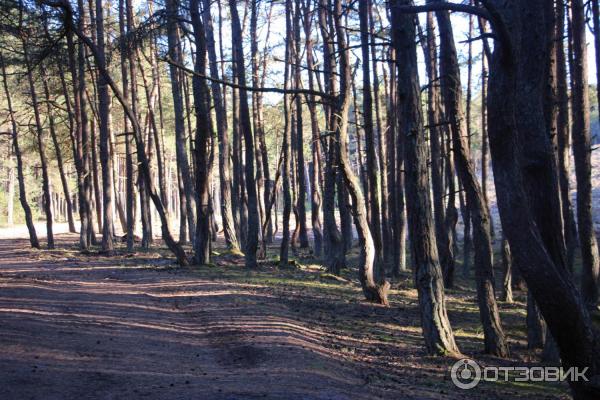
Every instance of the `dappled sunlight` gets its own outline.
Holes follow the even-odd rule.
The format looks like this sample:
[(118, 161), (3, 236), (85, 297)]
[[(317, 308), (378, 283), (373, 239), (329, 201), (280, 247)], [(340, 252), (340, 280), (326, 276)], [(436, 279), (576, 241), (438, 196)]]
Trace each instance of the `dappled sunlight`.
[[(240, 382), (254, 382), (266, 392), (276, 382), (287, 381), (284, 387), (303, 388), (304, 393), (319, 392), (310, 382), (343, 388), (367, 385), (366, 397), (394, 394), (397, 399), (408, 381), (410, 392), (427, 398), (441, 390), (451, 392), (446, 372), (453, 359), (425, 357), (415, 289), (405, 288), (410, 283), (403, 281), (392, 292), (390, 308), (382, 307), (363, 301), (357, 283), (349, 277), (333, 281), (318, 268), (278, 271), (272, 268), (248, 271), (238, 267), (189, 268), (176, 270), (156, 268), (151, 264), (130, 263), (124, 258), (109, 266), (106, 258), (97, 263), (84, 261), (84, 265), (61, 266), (39, 260), (23, 265), (15, 262), (0, 266), (0, 332), (3, 348), (0, 360), (15, 370), (29, 371), (36, 378), (73, 375), (110, 382), (133, 382), (139, 392), (145, 384), (160, 391), (177, 381), (180, 389), (216, 391), (218, 387), (233, 393)], [(462, 347), (468, 352), (479, 347), (482, 340), (476, 313), (477, 307), (470, 296), (449, 294), (448, 305), (451, 319), (461, 318), (455, 325), (455, 334)], [(521, 318), (512, 307), (504, 311), (515, 318)]]

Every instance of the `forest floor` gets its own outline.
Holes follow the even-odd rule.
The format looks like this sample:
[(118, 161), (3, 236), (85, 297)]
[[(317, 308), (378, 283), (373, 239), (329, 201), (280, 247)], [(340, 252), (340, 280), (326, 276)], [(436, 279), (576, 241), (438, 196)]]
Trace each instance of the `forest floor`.
[[(57, 250), (32, 250), (25, 239), (0, 239), (0, 399), (355, 399), (569, 399), (567, 384), (484, 382), (467, 392), (453, 387), (448, 370), (457, 358), (427, 356), (423, 348), (416, 295), (409, 272), (394, 284), (388, 308), (364, 302), (353, 268), (344, 271), (341, 279), (326, 274), (309, 255), (298, 256), (290, 268), (280, 269), (275, 266), (275, 249), (256, 271), (243, 269), (243, 257), (215, 248), (214, 264), (209, 266), (178, 268), (164, 249), (156, 248), (131, 255), (122, 251), (110, 258), (95, 253), (84, 255), (76, 250), (77, 234), (60, 234)], [(539, 355), (526, 350), (524, 293), (517, 293), (515, 304), (500, 303), (502, 319), (510, 340), (512, 359), (504, 360), (482, 355), (482, 334), (471, 279), (458, 279), (457, 289), (448, 290), (449, 313), (461, 352), (484, 365), (533, 366)]]

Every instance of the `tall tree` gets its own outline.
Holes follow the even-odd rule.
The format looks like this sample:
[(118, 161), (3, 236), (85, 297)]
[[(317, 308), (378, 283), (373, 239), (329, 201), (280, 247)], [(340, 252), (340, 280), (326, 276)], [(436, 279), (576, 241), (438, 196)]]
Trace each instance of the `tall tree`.
[[(314, 95), (307, 95), (307, 103), (309, 111), (311, 124), (312, 139), (311, 150), (312, 148), (311, 190), (311, 222), (313, 234), (314, 246), (313, 250), (316, 257), (320, 257), (322, 253), (323, 237), (321, 222), (321, 210), (322, 204), (321, 191), (323, 179), (321, 142), (316, 104)], [(312, 20), (314, 11), (311, 12), (311, 0), (307, 0), (304, 13), (304, 29), (306, 44), (306, 57), (307, 63), (308, 85), (309, 90), (315, 90), (315, 65), (313, 51), (313, 41), (311, 37)]]
[[(129, 135), (130, 126), (128, 117), (125, 114), (123, 123), (125, 143), (125, 164), (126, 174), (125, 181), (126, 191), (125, 195), (126, 209), (126, 243), (128, 251), (133, 250), (134, 242), (134, 212), (133, 214), (134, 200), (133, 161), (130, 147), (131, 143), (130, 134)], [(119, 29), (121, 37), (120, 46), (122, 91), (124, 97), (129, 98), (129, 76), (128, 72), (126, 38), (125, 39), (126, 30), (126, 4), (125, 0), (119, 0)]]
[(466, 192), (466, 201), (474, 231), (474, 245), (477, 292), (481, 320), (483, 325), (485, 352), (501, 357), (508, 357), (508, 347), (501, 323), (494, 292), (493, 258), (489, 220), (489, 211), (476, 176), (469, 149), (467, 127), (465, 123), (462, 107), (462, 91), (458, 61), (450, 18), (448, 11), (437, 11), (436, 15), (440, 31), (440, 71), (446, 116), (449, 120), (452, 137), (452, 142), (459, 178)]
[(336, 132), (340, 148), (340, 155), (339, 162), (345, 183), (352, 200), (352, 209), (360, 244), (359, 278), (366, 300), (388, 305), (388, 291), (391, 285), (386, 281), (382, 272), (377, 270), (375, 265), (376, 259), (376, 250), (372, 234), (368, 224), (365, 200), (363, 196), (359, 181), (352, 170), (349, 158), (348, 139), (348, 115), (351, 102), (351, 68), (345, 32), (341, 24), (342, 14), (342, 0), (334, 0), (334, 17), (339, 55), (340, 85), (340, 94), (336, 100), (335, 113), (339, 120), (339, 124)]
[[(114, 228), (113, 225), (113, 206), (112, 202), (113, 194), (113, 178), (112, 169), (110, 163), (109, 138), (109, 103), (110, 101), (108, 89), (108, 85), (105, 78), (102, 74), (98, 74), (97, 86), (98, 106), (98, 115), (100, 136), (99, 140), (100, 156), (100, 161), (102, 172), (102, 201), (103, 207), (102, 230), (102, 250), (110, 254), (114, 250), (113, 237)], [(98, 57), (95, 61), (98, 63), (98, 67), (106, 69), (105, 43), (104, 32), (104, 13), (102, 0), (96, 0), (96, 20), (97, 42)], [(101, 200), (97, 198), (98, 203)]]
[[(326, 130), (330, 133), (325, 140), (326, 161), (324, 171), (323, 201), (324, 255), (324, 264), (330, 273), (339, 274), (345, 263), (344, 241), (338, 228), (335, 216), (335, 200), (336, 168), (339, 151), (338, 143), (330, 132), (336, 132), (338, 121), (334, 113), (333, 103), (329, 102), (324, 105), (326, 124)], [(337, 94), (338, 88), (336, 71), (337, 67), (334, 55), (334, 33), (330, 26), (331, 11), (331, 0), (319, 0), (319, 25), (323, 42), (323, 67), (324, 87), (326, 92), (333, 96)]]
[(369, 223), (373, 238), (377, 258), (376, 263), (380, 263), (382, 254), (381, 226), (379, 200), (377, 185), (376, 150), (376, 146), (373, 121), (373, 103), (371, 81), (371, 63), (370, 58), (369, 11), (368, 1), (359, 1), (359, 7), (358, 11), (360, 24), (361, 52), (362, 75), (363, 81), (362, 99), (363, 113), (363, 128), (365, 135), (366, 165), (366, 178), (369, 194), (368, 194), (370, 214), (370, 219)]
[(27, 69), (27, 78), (35, 120), (36, 141), (38, 153), (40, 158), (40, 163), (42, 174), (42, 201), (46, 220), (47, 242), (49, 250), (54, 248), (53, 220), (51, 186), (48, 168), (48, 162), (45, 147), (46, 136), (42, 124), (38, 100), (34, 82), (33, 73), (34, 65), (30, 55), (29, 44), (27, 41), (27, 32), (21, 32), (22, 40), (24, 61)]
[[(520, 35), (531, 29), (530, 20), (544, 21), (543, 10), (536, 2), (521, 2), (511, 0), (493, 9), (492, 23), (496, 39), (493, 56), (490, 61), (490, 72), (488, 102), (488, 128), (495, 184), (502, 226), (510, 245), (512, 255), (537, 303), (560, 350), (560, 356), (564, 367), (587, 367), (590, 379), (600, 372), (599, 354), (596, 335), (589, 315), (570, 275), (554, 263), (543, 241), (529, 205), (520, 163), (521, 135), (517, 121), (523, 113), (517, 113), (515, 99), (517, 89), (527, 84), (517, 72), (521, 62), (528, 62), (528, 58), (520, 57)], [(570, 384), (576, 399), (592, 399), (598, 397), (598, 388), (581, 380)], [(544, 37), (538, 38), (538, 45), (544, 46)], [(515, 203), (522, 206), (514, 208)]]
[(600, 273), (600, 258), (597, 241), (594, 230), (592, 206), (591, 157), (591, 141), (589, 95), (587, 65), (586, 25), (583, 0), (571, 0), (572, 14), (573, 68), (571, 72), (572, 92), (572, 129), (573, 149), (577, 186), (577, 222), (582, 261), (582, 292), (584, 300), (589, 307), (595, 307), (598, 302), (598, 280)]
[[(148, 248), (153, 241), (152, 225), (149, 194), (144, 180), (138, 170), (138, 175), (137, 179), (140, 202), (140, 210), (142, 226), (142, 242), (141, 244), (143, 248)], [(128, 54), (128, 63), (130, 79), (130, 87), (131, 97), (130, 104), (135, 118), (139, 120), (141, 111), (139, 106), (138, 91), (137, 70), (136, 65), (138, 61), (136, 57), (136, 53), (134, 49), (129, 49)], [(135, 32), (133, 4), (131, 0), (126, 0), (127, 11), (126, 15), (127, 19), (127, 32)], [(153, 146), (147, 146), (146, 144), (152, 136), (148, 134), (142, 134), (140, 137), (143, 142), (145, 147), (150, 148)], [(148, 159), (151, 163), (151, 156), (152, 152), (148, 151)], [(127, 134), (126, 139), (129, 140), (131, 135)], [(114, 156), (111, 161), (114, 163)]]
[[(288, 258), (290, 239), (290, 217), (292, 204), (291, 191), (291, 154), (290, 154), (292, 130), (290, 95), (284, 94), (284, 129), (282, 143), (282, 174), (283, 214), (282, 219), (283, 223), (282, 238), (280, 248), (280, 266), (285, 267), (289, 262)], [(285, 13), (286, 25), (285, 69), (284, 76), (284, 88), (287, 90), (290, 86), (290, 67), (292, 52), (292, 40), (293, 36), (292, 25), (292, 17), (291, 12), (292, 8), (292, 4), (291, 0), (286, 0), (286, 9)]]
[(567, 266), (572, 272), (577, 242), (577, 230), (570, 192), (570, 167), (571, 163), (570, 156), (571, 142), (569, 124), (569, 89), (567, 81), (567, 63), (565, 53), (564, 39), (565, 33), (565, 2), (562, 0), (557, 0), (556, 5), (556, 56), (557, 102), (558, 106), (557, 127), (557, 138), (558, 150), (557, 155), (560, 183), (562, 211), (562, 215), (564, 222), (564, 234), (566, 249), (566, 260)]
[[(239, 250), (239, 245), (235, 229), (232, 208), (231, 181), (230, 162), (230, 150), (227, 119), (226, 111), (223, 97), (221, 87), (216, 81), (211, 81), (211, 87), (212, 95), (215, 111), (217, 132), (219, 147), (219, 172), (221, 215), (224, 235), (228, 247), (233, 250)], [(203, 0), (203, 18), (205, 30), (206, 42), (209, 60), (210, 77), (218, 79), (219, 75), (216, 49), (211, 11), (211, 7), (210, 0)]]
[[(178, 170), (181, 176), (180, 197), (184, 199), (185, 210), (181, 209), (181, 215), (186, 215), (189, 234), (191, 236), (195, 234), (194, 207), (195, 203), (194, 198), (194, 188), (190, 170), (188, 155), (186, 147), (185, 132), (184, 105), (182, 91), (182, 84), (181, 73), (176, 66), (170, 65), (171, 88), (173, 99), (173, 104), (175, 119), (176, 157)], [(179, 17), (178, 2), (175, 0), (166, 0), (167, 24), (167, 35), (169, 52), (167, 56), (177, 64), (183, 64), (183, 59), (179, 29)], [(187, 242), (185, 237), (178, 238), (183, 243)], [(184, 219), (181, 223), (185, 223)]]
[(207, 264), (210, 260), (210, 214), (209, 195), (210, 173), (209, 156), (209, 139), (213, 136), (210, 118), (210, 100), (209, 89), (204, 79), (199, 76), (205, 74), (207, 53), (205, 32), (199, 9), (199, 0), (190, 0), (190, 12), (195, 42), (196, 52), (193, 81), (194, 104), (196, 121), (195, 144), (195, 169), (196, 191), (198, 197), (195, 242), (194, 241), (195, 261), (199, 264)]
[[(259, 228), (261, 229), (266, 219), (265, 212), (265, 201), (266, 197), (264, 196), (265, 188), (264, 167), (265, 165), (262, 160), (263, 153), (261, 149), (262, 144), (261, 139), (264, 134), (260, 113), (262, 105), (260, 101), (260, 94), (257, 90), (251, 92), (252, 100), (252, 121), (253, 125), (256, 168), (257, 200), (259, 208), (259, 214), (261, 223)], [(259, 9), (259, 0), (252, 0), (250, 7), (251, 10), (250, 23), (251, 49), (252, 85), (256, 88), (260, 87), (259, 66), (258, 39), (257, 29)], [(261, 236), (266, 234), (259, 229)]]
[(426, 158), (425, 139), (421, 106), (421, 90), (419, 82), (415, 37), (415, 23), (412, 15), (402, 13), (399, 7), (412, 5), (412, 0), (395, 0), (390, 2), (391, 14), (392, 41), (396, 51), (398, 81), (404, 84), (398, 86), (398, 100), (401, 125), (399, 134), (404, 136), (404, 143), (408, 221), (411, 240), (411, 251), (419, 302), (421, 321), (426, 347), (429, 353), (438, 354), (459, 353), (446, 310), (443, 280), (437, 252), (431, 207)]
[(242, 43), (242, 31), (236, 0), (229, 0), (232, 29), (232, 43), (234, 67), (234, 72), (241, 87), (239, 90), (240, 116), (240, 125), (245, 141), (245, 174), (248, 216), (245, 252), (246, 267), (253, 268), (257, 266), (256, 254), (258, 246), (258, 240), (259, 224), (257, 198), (254, 171), (254, 143), (248, 103), (248, 97), (246, 88), (246, 79), (244, 61), (244, 55)]
[(67, 39), (70, 50), (69, 64), (73, 81), (76, 86), (74, 93), (75, 114), (77, 123), (76, 167), (78, 174), (79, 202), (79, 210), (81, 227), (80, 232), (80, 248), (86, 251), (95, 240), (92, 210), (92, 190), (91, 175), (90, 140), (87, 93), (87, 82), (85, 78), (86, 45), (80, 42), (77, 49), (77, 61), (74, 56), (73, 31), (78, 30), (83, 36), (87, 31), (86, 15), (83, 0), (78, 0), (78, 8), (79, 16), (76, 27), (73, 21), (73, 16), (70, 8), (66, 8), (64, 20), (67, 31)]
[(447, 285), (451, 284), (450, 279), (455, 268), (453, 235), (452, 237), (452, 225), (446, 217), (444, 201), (444, 184), (442, 167), (443, 159), (444, 127), (438, 71), (437, 48), (434, 14), (430, 12), (427, 16), (426, 35), (422, 43), (426, 43), (425, 50), (426, 71), (429, 79), (428, 92), (428, 118), (431, 159), (431, 174), (436, 240), (441, 269), (449, 279), (444, 283)]
[(23, 163), (21, 150), (19, 142), (17, 125), (12, 104), (11, 94), (9, 88), (6, 67), (3, 55), (0, 51), (0, 64), (2, 75), (4, 93), (8, 108), (9, 117), (11, 124), (11, 132), (12, 144), (16, 159), (17, 169), (17, 177), (19, 189), (19, 199), (24, 213), (26, 225), (28, 230), (30, 243), (32, 247), (36, 248), (40, 247), (33, 219), (32, 212), (27, 199), (27, 193), (25, 183), (25, 177), (23, 169)]
[[(596, 76), (596, 84), (597, 104), (600, 104), (600, 6), (598, 1), (591, 1), (587, 4), (589, 4), (592, 10), (593, 31), (594, 39), (595, 54)], [(599, 115), (599, 122), (600, 120), (600, 113)]]
[[(306, 182), (306, 168), (304, 154), (304, 144), (302, 106), (302, 96), (297, 95), (295, 98), (295, 106), (296, 126), (295, 130), (296, 158), (296, 171), (298, 191), (295, 206), (297, 211), (298, 237), (301, 248), (308, 248), (309, 246), (306, 219), (306, 199), (307, 195)], [(301, 0), (295, 0), (294, 16), (293, 20), (294, 42), (294, 85), (296, 89), (301, 89), (302, 85), (301, 66), (302, 61), (301, 36)]]
[(75, 226), (74, 222), (71, 197), (67, 177), (65, 171), (65, 165), (62, 153), (61, 146), (56, 129), (56, 125), (51, 104), (55, 100), (51, 98), (50, 89), (48, 83), (49, 77), (43, 64), (40, 64), (40, 71), (42, 79), (42, 84), (45, 100), (47, 107), (46, 109), (49, 128), (51, 139), (54, 146), (57, 165), (67, 211), (67, 220), (69, 228), (69, 232), (75, 232)]

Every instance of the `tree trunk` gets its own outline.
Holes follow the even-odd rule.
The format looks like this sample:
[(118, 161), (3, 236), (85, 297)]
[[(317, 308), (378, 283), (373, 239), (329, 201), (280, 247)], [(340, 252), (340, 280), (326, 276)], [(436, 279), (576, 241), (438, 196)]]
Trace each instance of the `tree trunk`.
[[(126, 243), (128, 251), (132, 251), (134, 244), (134, 225), (133, 204), (134, 200), (133, 163), (130, 146), (130, 137), (129, 133), (130, 127), (129, 120), (125, 114), (123, 123), (125, 145), (126, 195), (125, 193), (126, 201)], [(126, 9), (125, 0), (120, 0), (119, 5), (119, 28), (122, 39), (120, 43), (122, 91), (125, 98), (129, 98), (129, 89), (127, 65), (127, 51), (125, 39)]]
[[(221, 215), (224, 235), (227, 246), (231, 250), (239, 250), (239, 245), (236, 233), (232, 209), (231, 180), (230, 163), (229, 159), (230, 155), (230, 151), (226, 110), (222, 94), (221, 87), (218, 83), (212, 81), (211, 85), (212, 95), (215, 110), (217, 133), (219, 144), (219, 172)], [(212, 78), (219, 78), (217, 59), (212, 18), (210, 11), (210, 0), (203, 0), (203, 16), (206, 35), (206, 42), (209, 59), (209, 64), (210, 74)]]
[[(198, 197), (196, 229), (194, 247), (196, 264), (202, 265), (210, 262), (211, 237), (210, 233), (209, 174), (210, 170), (209, 159), (209, 139), (212, 135), (212, 128), (210, 118), (210, 99), (209, 90), (205, 80), (194, 74), (193, 78), (193, 90), (196, 121), (195, 144), (195, 159), (196, 167), (195, 171), (196, 191)], [(197, 74), (204, 75), (206, 71), (206, 61), (207, 53), (204, 29), (199, 10), (199, 0), (191, 0), (189, 4), (195, 42), (196, 54), (194, 70)]]
[[(77, 127), (76, 140), (76, 153), (75, 158), (78, 178), (80, 227), (80, 250), (86, 251), (92, 243), (94, 236), (92, 217), (91, 190), (89, 134), (86, 91), (85, 66), (86, 47), (83, 43), (79, 44), (77, 52), (77, 63), (75, 59), (75, 49), (72, 32), (75, 28), (73, 24), (72, 15), (65, 15), (65, 24), (67, 28), (67, 40), (69, 48), (69, 65), (71, 72), (71, 76), (75, 86), (74, 93), (74, 109)], [(86, 32), (85, 11), (82, 0), (78, 0), (78, 8), (79, 12), (78, 29), (82, 34)]]
[[(264, 135), (262, 123), (259, 113), (261, 112), (260, 108), (259, 91), (252, 91), (251, 95), (252, 99), (252, 120), (254, 136), (254, 140), (256, 169), (257, 198), (259, 213), (259, 219), (261, 222), (259, 228), (259, 233), (262, 239), (265, 233), (261, 230), (266, 220), (265, 209), (266, 206), (264, 193), (265, 191), (265, 183), (262, 157), (263, 153), (261, 150), (261, 137)], [(260, 87), (259, 72), (259, 62), (257, 29), (258, 19), (258, 0), (252, 0), (250, 8), (251, 9), (250, 24), (251, 50), (252, 86), (256, 88)], [(259, 256), (264, 259), (264, 253)]]
[(24, 212), (25, 220), (28, 231), (31, 246), (35, 248), (40, 248), (40, 246), (32, 216), (32, 212), (27, 199), (27, 192), (26, 190), (22, 156), (19, 144), (17, 126), (12, 105), (11, 95), (9, 90), (6, 69), (4, 59), (2, 53), (0, 53), (0, 63), (3, 81), (3, 86), (8, 109), (11, 126), (12, 144), (16, 159), (17, 177), (19, 189), (19, 199)]
[(465, 190), (466, 202), (473, 225), (477, 292), (481, 319), (484, 331), (485, 352), (501, 357), (507, 357), (509, 353), (508, 347), (501, 324), (500, 317), (494, 293), (493, 256), (490, 233), (488, 209), (475, 173), (469, 150), (468, 137), (462, 109), (462, 90), (460, 80), (460, 73), (450, 20), (448, 11), (440, 11), (436, 13), (440, 31), (441, 49), (440, 68), (442, 78), (442, 88), (446, 112), (449, 120), (452, 133), (452, 142), (459, 178)]
[[(99, 73), (97, 84), (98, 108), (100, 161), (102, 173), (102, 201), (103, 207), (102, 230), (102, 250), (108, 254), (112, 253), (114, 248), (113, 239), (113, 207), (112, 203), (113, 191), (112, 187), (113, 183), (112, 169), (110, 165), (109, 136), (109, 103), (110, 101), (106, 79)], [(106, 68), (104, 37), (103, 1), (96, 0), (96, 14), (97, 48), (99, 57), (96, 62), (100, 68)], [(98, 203), (101, 200), (97, 198)]]
[(56, 132), (56, 128), (50, 100), (50, 91), (48, 85), (48, 78), (44, 66), (40, 65), (44, 94), (47, 104), (47, 109), (50, 133), (53, 144), (55, 148), (55, 152), (58, 169), (66, 205), (66, 210), (69, 232), (75, 232), (75, 226), (74, 222), (70, 192), (66, 175), (62, 153)]
[[(292, 130), (291, 111), (291, 104), (290, 97), (284, 93), (284, 128), (282, 144), (282, 153), (283, 161), (282, 165), (283, 197), (283, 223), (282, 238), (280, 248), (280, 254), (279, 263), (280, 267), (287, 267), (289, 263), (288, 254), (289, 256), (290, 234), (290, 218), (292, 203), (290, 188), (291, 163), (290, 159), (291, 135)], [(286, 38), (284, 84), (286, 91), (290, 86), (290, 68), (292, 49), (292, 18), (291, 14), (292, 0), (286, 0), (286, 10), (285, 14), (286, 24)]]
[(43, 130), (39, 110), (39, 106), (35, 89), (32, 69), (33, 65), (31, 62), (28, 49), (28, 44), (23, 37), (23, 48), (27, 73), (29, 88), (35, 120), (37, 149), (39, 154), (42, 173), (42, 202), (46, 218), (47, 238), (48, 249), (54, 249), (53, 223), (52, 204), (52, 199), (50, 187), (50, 180), (48, 172), (48, 164), (45, 152), (45, 146), (46, 136)]
[(388, 135), (390, 142), (388, 148), (389, 152), (390, 172), (388, 182), (392, 189), (393, 200), (391, 199), (393, 239), (394, 247), (394, 261), (392, 269), (392, 276), (399, 277), (401, 271), (407, 271), (406, 260), (406, 241), (407, 231), (405, 197), (404, 145), (404, 137), (399, 134), (399, 116), (397, 115), (398, 103), (397, 88), (396, 57), (394, 49), (392, 45), (389, 52), (390, 58), (389, 64), (390, 72), (389, 85), (384, 85), (389, 88), (387, 114)]
[(597, 306), (599, 293), (598, 286), (598, 280), (600, 273), (600, 259), (597, 241), (594, 230), (592, 207), (591, 158), (591, 141), (589, 103), (589, 91), (587, 79), (587, 47), (585, 34), (586, 28), (583, 0), (571, 0), (572, 12), (573, 68), (571, 72), (572, 90), (572, 127), (573, 149), (577, 186), (577, 222), (582, 261), (582, 295), (587, 306), (591, 308)]
[[(322, 164), (322, 157), (320, 133), (315, 98), (313, 95), (308, 95), (307, 100), (311, 123), (312, 141), (312, 167), (310, 179), (311, 179), (311, 222), (313, 234), (314, 245), (313, 250), (316, 257), (322, 256), (323, 236), (321, 222), (321, 190), (323, 181)], [(312, 15), (310, 10), (311, 2), (307, 2), (304, 18), (304, 26), (306, 45), (306, 51), (307, 67), (309, 90), (314, 90), (314, 69), (313, 42), (311, 39), (311, 29), (312, 25), (311, 18)]]
[(567, 73), (565, 51), (564, 45), (565, 5), (564, 0), (557, 0), (556, 7), (556, 58), (557, 92), (558, 113), (557, 120), (557, 131), (558, 153), (557, 155), (560, 184), (563, 223), (564, 229), (564, 235), (566, 250), (566, 262), (568, 270), (573, 271), (575, 253), (578, 240), (574, 214), (570, 192), (570, 151), (571, 145), (569, 125), (569, 90), (567, 80)]
[[(437, 247), (441, 266), (446, 276), (450, 277), (455, 268), (453, 242), (451, 224), (446, 222), (444, 203), (444, 186), (442, 170), (443, 157), (442, 152), (444, 136), (442, 109), (439, 85), (439, 78), (437, 68), (437, 45), (435, 37), (435, 24), (433, 12), (427, 14), (427, 37), (422, 43), (426, 43), (425, 50), (426, 69), (429, 80), (428, 93), (428, 117), (431, 158), (431, 175), (433, 194), (434, 217)], [(446, 284), (451, 283), (446, 280)]]
[[(248, 223), (245, 252), (246, 267), (252, 268), (257, 267), (256, 253), (258, 246), (258, 239), (259, 225), (257, 197), (254, 173), (254, 144), (250, 116), (247, 91), (244, 89), (239, 89), (240, 117), (240, 126), (244, 136), (245, 142), (245, 152), (246, 160), (245, 171), (248, 215)], [(242, 30), (235, 0), (229, 0), (232, 23), (232, 44), (234, 64), (234, 72), (238, 78), (238, 83), (243, 86), (246, 86), (246, 82), (242, 41)]]
[[(183, 192), (179, 195), (185, 197), (185, 210), (181, 210), (181, 214), (185, 216), (187, 220), (189, 236), (192, 236), (195, 232), (195, 225), (193, 208), (195, 204), (193, 186), (185, 140), (185, 130), (184, 107), (182, 92), (182, 81), (180, 72), (174, 65), (169, 66), (171, 81), (171, 86), (175, 119), (176, 157), (179, 170), (181, 174)], [(168, 21), (167, 26), (169, 53), (169, 57), (176, 63), (181, 64), (183, 60), (178, 26), (179, 22), (179, 17), (178, 4), (175, 0), (168, 0), (166, 3), (167, 17)]]
[(335, 0), (334, 13), (335, 28), (339, 53), (340, 75), (340, 93), (336, 101), (335, 114), (339, 120), (337, 135), (340, 148), (340, 157), (339, 162), (346, 186), (352, 199), (352, 209), (357, 230), (361, 249), (359, 264), (359, 279), (365, 296), (367, 300), (387, 305), (388, 301), (387, 297), (390, 286), (381, 272), (375, 267), (376, 249), (367, 219), (365, 202), (359, 181), (352, 170), (349, 158), (348, 147), (348, 115), (351, 102), (351, 70), (349, 56), (349, 50), (346, 43), (346, 36), (341, 24), (342, 10), (342, 0)]
[(366, 166), (367, 171), (366, 178), (368, 188), (370, 209), (370, 215), (369, 226), (372, 233), (375, 249), (376, 265), (380, 264), (382, 260), (382, 252), (381, 229), (379, 199), (377, 185), (377, 178), (376, 155), (375, 150), (376, 146), (374, 134), (373, 117), (373, 104), (371, 82), (371, 72), (369, 38), (369, 8), (367, 0), (359, 2), (358, 11), (360, 23), (361, 52), (363, 88), (362, 92), (363, 96), (362, 102), (363, 108), (363, 127), (365, 134)]
[[(188, 265), (188, 260), (186, 254), (179, 244), (175, 242), (170, 232), (168, 216), (159, 195), (154, 189), (150, 165), (145, 150), (144, 144), (141, 138), (142, 130), (129, 105), (106, 69), (98, 61), (101, 57), (99, 52), (93, 41), (80, 30), (73, 27), (72, 24), (68, 24), (69, 28), (74, 30), (79, 38), (91, 52), (93, 57), (97, 62), (98, 70), (112, 90), (133, 125), (133, 131), (139, 168), (150, 196), (160, 217), (161, 223), (162, 237), (166, 245), (175, 255), (180, 265)], [(72, 9), (69, 3), (62, 3), (61, 6), (65, 12), (67, 20), (71, 20), (73, 13)]]
[[(380, 83), (378, 71), (377, 46), (370, 46), (372, 67), (373, 69), (373, 97), (375, 112), (375, 123), (377, 134), (378, 148), (378, 165), (380, 172), (380, 190), (377, 192), (380, 194), (381, 206), (382, 253), (384, 264), (387, 266), (393, 263), (393, 239), (390, 222), (390, 204), (388, 182), (388, 172), (387, 147), (389, 131), (382, 129), (381, 105), (380, 100)], [(367, 0), (368, 9), (369, 29), (369, 39), (373, 44), (376, 41), (374, 16), (373, 11), (373, 0)]]
[[(300, 248), (309, 248), (306, 218), (306, 199), (307, 197), (304, 150), (303, 120), (302, 113), (302, 96), (297, 95), (295, 99), (296, 121), (296, 133), (295, 137), (296, 143), (296, 169), (298, 193), (297, 192), (296, 206), (298, 217), (298, 231)], [(301, 34), (300, 30), (301, 23), (300, 0), (295, 0), (295, 13), (293, 22), (295, 50), (294, 67), (295, 76), (294, 77), (294, 85), (296, 89), (301, 89), (302, 85), (301, 74), (301, 65), (302, 61), (301, 46)]]
[(392, 41), (395, 48), (398, 72), (398, 81), (403, 83), (398, 88), (399, 117), (401, 122), (399, 134), (404, 136), (404, 144), (408, 217), (411, 242), (412, 261), (414, 265), (415, 277), (421, 315), (421, 323), (427, 351), (433, 354), (455, 354), (459, 352), (446, 311), (444, 289), (441, 270), (438, 259), (431, 207), (431, 203), (427, 170), (425, 142), (415, 39), (414, 16), (400, 13), (398, 6), (410, 5), (412, 0), (395, 0), (390, 3), (391, 13)]
[[(330, 133), (325, 140), (326, 159), (324, 173), (323, 200), (324, 256), (324, 265), (331, 274), (339, 274), (345, 262), (344, 242), (336, 223), (335, 212), (335, 197), (336, 167), (338, 156), (338, 143)], [(337, 93), (336, 63), (334, 55), (335, 50), (333, 44), (333, 33), (329, 26), (331, 15), (331, 0), (319, 0), (319, 25), (324, 44), (323, 49), (323, 70), (326, 92), (333, 95)], [(334, 114), (333, 105), (326, 102), (324, 106), (326, 121), (326, 130), (331, 133), (336, 131), (338, 121)]]
[[(592, 0), (587, 4), (591, 4), (592, 14), (593, 27), (594, 41), (595, 53), (596, 75), (596, 86), (597, 104), (600, 105), (600, 6), (598, 2)], [(562, 0), (556, 0), (558, 1), (562, 3)], [(600, 113), (599, 115), (599, 122), (600, 120)]]
[(503, 278), (503, 285), (502, 289), (501, 300), (508, 303), (513, 303), (512, 284), (512, 257), (509, 244), (507, 240), (503, 237), (502, 244), (502, 256)]
[[(495, 184), (503, 230), (510, 244), (514, 259), (541, 311), (553, 337), (558, 344), (564, 367), (587, 367), (589, 382), (570, 382), (576, 399), (593, 399), (598, 397), (597, 379), (600, 370), (599, 353), (591, 319), (569, 275), (554, 263), (545, 246), (531, 212), (522, 176), (519, 151), (523, 146), (517, 126), (517, 106), (514, 101), (517, 89), (525, 84), (518, 78), (519, 42), (520, 33), (531, 28), (531, 17), (540, 21), (538, 5), (533, 2), (518, 2), (514, 0), (503, 4), (495, 10), (507, 24), (501, 23), (495, 26), (495, 33), (501, 38), (494, 47), (494, 54), (491, 60), (488, 99), (488, 128)], [(545, 46), (541, 39), (538, 45)]]

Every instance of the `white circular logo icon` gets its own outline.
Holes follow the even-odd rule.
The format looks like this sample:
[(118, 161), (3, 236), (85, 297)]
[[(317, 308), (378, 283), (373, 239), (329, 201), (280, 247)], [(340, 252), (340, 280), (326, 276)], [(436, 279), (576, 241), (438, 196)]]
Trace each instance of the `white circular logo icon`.
[(451, 379), (456, 387), (466, 390), (471, 389), (477, 386), (481, 379), (481, 368), (476, 362), (470, 359), (461, 359), (454, 364), (451, 369)]

